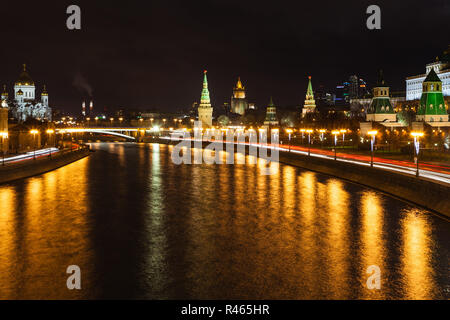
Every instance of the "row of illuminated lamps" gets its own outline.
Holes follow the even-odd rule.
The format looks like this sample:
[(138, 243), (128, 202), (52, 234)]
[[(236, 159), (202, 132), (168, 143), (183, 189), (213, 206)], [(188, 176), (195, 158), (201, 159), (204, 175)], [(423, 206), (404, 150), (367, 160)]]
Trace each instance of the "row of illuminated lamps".
[[(182, 119), (174, 119), (172, 120), (176, 123), (177, 122), (181, 123), (182, 121)], [(116, 120), (122, 121), (125, 119), (122, 117), (120, 117)], [(112, 117), (108, 119), (111, 121), (113, 121), (116, 119)], [(148, 119), (152, 122), (156, 119), (153, 118)], [(94, 120), (96, 120), (96, 121), (100, 119), (99, 117), (95, 117)], [(86, 120), (89, 121), (92, 119), (88, 117), (87, 116)], [(142, 118), (141, 118), (138, 120), (142, 122), (145, 120)], [(165, 123), (167, 120), (168, 119), (163, 119), (161, 120)], [(192, 120), (191, 118), (191, 122), (194, 122), (193, 118)]]
[[(39, 134), (40, 132), (39, 130), (33, 129), (28, 133), (33, 134)], [(45, 131), (47, 134), (51, 134), (55, 133), (55, 130), (54, 129), (48, 129)]]

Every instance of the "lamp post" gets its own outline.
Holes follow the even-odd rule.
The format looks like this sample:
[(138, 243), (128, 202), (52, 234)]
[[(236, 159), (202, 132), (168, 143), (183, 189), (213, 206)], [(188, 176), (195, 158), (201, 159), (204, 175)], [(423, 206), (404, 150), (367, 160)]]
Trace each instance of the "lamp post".
[(33, 134), (33, 141), (34, 149), (33, 158), (34, 160), (36, 159), (35, 155), (36, 147), (35, 137), (37, 133), (38, 135), (39, 131), (34, 129), (29, 132), (32, 134)]
[(308, 156), (310, 156), (311, 142), (311, 134), (313, 131), (312, 129), (308, 129), (307, 131), (306, 129), (306, 133), (308, 133)]
[(416, 158), (416, 177), (419, 177), (419, 159), (420, 143), (419, 138), (424, 136), (424, 133), (422, 132), (411, 132), (411, 134), (414, 138), (414, 146)]
[(286, 133), (288, 133), (289, 141), (289, 149), (288, 149), (290, 153), (291, 147), (291, 135), (293, 132), (293, 130), (292, 129), (288, 129), (287, 128)]
[(5, 159), (4, 142), (7, 137), (8, 139), (8, 132), (4, 132), (0, 133), (0, 134), (2, 138), (2, 142), (1, 146), (2, 150), (2, 164), (4, 167), (5, 163)]
[[(260, 145), (263, 140), (264, 133), (266, 132), (266, 129), (260, 128), (258, 129), (259, 133), (259, 141)], [(266, 145), (267, 143), (267, 138), (266, 140)]]
[(378, 132), (377, 130), (373, 130), (368, 132), (368, 133), (371, 137), (371, 167), (373, 167), (374, 148), (375, 138)]
[(333, 130), (335, 131), (332, 131), (332, 133), (334, 136), (334, 144), (335, 146), (334, 150), (335, 152), (334, 156), (334, 160), (337, 160), (337, 137), (340, 133), (341, 132), (337, 130)]
[(342, 133), (343, 138), (342, 143), (343, 148), (345, 144), (345, 134), (347, 131), (346, 129), (342, 129), (341, 128), (340, 133)]
[(306, 131), (306, 129), (300, 129), (300, 131), (302, 134), (302, 146), (304, 143), (304, 134)]
[(326, 133), (326, 129), (320, 129), (319, 132), (320, 134), (321, 146), (323, 149), (323, 145), (324, 135)]
[[(47, 129), (46, 131), (47, 135), (48, 133), (49, 139), (50, 140), (51, 135), (55, 133), (56, 132), (52, 129)], [(50, 152), (49, 157), (51, 158), (52, 153), (52, 149), (50, 146)]]
[(279, 148), (279, 129), (277, 128), (273, 128), (275, 129), (271, 129), (271, 145), (273, 145), (272, 140), (272, 138), (275, 137), (277, 138), (273, 139), (273, 140), (278, 141), (278, 144), (275, 145), (275, 147)]

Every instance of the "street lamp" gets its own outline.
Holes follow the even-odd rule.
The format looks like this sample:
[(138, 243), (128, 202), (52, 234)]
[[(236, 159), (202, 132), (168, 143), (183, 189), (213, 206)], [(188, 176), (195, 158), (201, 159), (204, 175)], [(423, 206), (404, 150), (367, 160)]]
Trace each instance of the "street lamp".
[(291, 135), (293, 132), (293, 130), (291, 129), (286, 129), (286, 133), (288, 133), (289, 139), (289, 153), (291, 149)]
[(419, 157), (420, 143), (419, 138), (424, 136), (424, 133), (422, 132), (411, 132), (411, 134), (414, 138), (414, 143), (416, 159), (416, 177), (419, 177)]
[(347, 133), (347, 130), (346, 129), (341, 129), (340, 132), (340, 134), (341, 132), (343, 137), (342, 144), (344, 148), (345, 140), (345, 133)]
[[(263, 136), (266, 131), (265, 129), (261, 128), (258, 129), (259, 133), (259, 141), (260, 145), (263, 140)], [(267, 141), (266, 139), (266, 143), (267, 145)]]
[(321, 144), (322, 149), (323, 147), (324, 134), (326, 133), (326, 129), (320, 129), (319, 132), (321, 135), (320, 134)]
[(7, 137), (8, 139), (8, 132), (2, 132), (0, 133), (2, 140), (2, 145), (1, 143), (2, 153), (2, 164), (4, 167), (5, 163), (5, 156), (4, 145), (4, 141)]
[(368, 133), (371, 137), (371, 167), (373, 167), (373, 163), (374, 149), (374, 145), (376, 136), (378, 133), (378, 131), (376, 130), (373, 130), (368, 132)]
[(35, 137), (37, 133), (38, 135), (39, 131), (34, 129), (32, 130), (30, 130), (30, 134), (33, 134), (33, 140), (34, 150), (33, 157), (34, 161), (36, 159), (35, 154), (36, 148)]
[(341, 132), (337, 130), (333, 130), (335, 131), (332, 131), (332, 134), (334, 135), (334, 139), (335, 149), (334, 147), (335, 154), (334, 159), (337, 160), (337, 137), (340, 133)]
[(306, 133), (308, 133), (308, 156), (310, 156), (311, 140), (311, 134), (313, 131), (312, 129), (308, 129), (307, 131), (306, 129)]
[[(49, 139), (50, 140), (51, 135), (55, 133), (56, 132), (52, 129), (47, 129), (46, 131), (47, 135), (48, 133)], [(52, 149), (50, 146), (50, 152), (49, 157), (51, 158), (52, 153)]]
[(304, 134), (306, 131), (306, 129), (300, 129), (300, 131), (302, 134), (302, 146), (304, 142)]

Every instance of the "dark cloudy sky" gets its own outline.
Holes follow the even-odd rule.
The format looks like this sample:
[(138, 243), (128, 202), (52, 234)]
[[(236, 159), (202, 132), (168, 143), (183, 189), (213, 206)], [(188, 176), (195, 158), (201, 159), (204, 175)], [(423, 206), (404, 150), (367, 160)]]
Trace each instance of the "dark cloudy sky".
[[(74, 84), (87, 81), (93, 92), (97, 107), (115, 107), (177, 109), (199, 100), (203, 69), (208, 69), (211, 97), (216, 106), (228, 100), (237, 77), (241, 76), (250, 100), (262, 105), (273, 95), (276, 105), (299, 105), (304, 98), (308, 74), (313, 76), (313, 87), (322, 84), (331, 89), (354, 73), (371, 83), (375, 81), (378, 69), (383, 68), (386, 79), (395, 90), (405, 90), (404, 77), (424, 72), (425, 64), (434, 60), (450, 43), (450, 0), (373, 1), (360, 0), (350, 1), (261, 1), (234, 0), (132, 1), (10, 1), (4, 0), (0, 14), (0, 82), (7, 84), (10, 90), (19, 73), (23, 62), (28, 63), (30, 73), (37, 85), (47, 84), (51, 105), (69, 111), (78, 111), (83, 94)], [(66, 8), (71, 4), (80, 5), (82, 12), (82, 31), (69, 31), (66, 27)], [(366, 28), (366, 7), (372, 3), (381, 6), (382, 30), (371, 31)]]

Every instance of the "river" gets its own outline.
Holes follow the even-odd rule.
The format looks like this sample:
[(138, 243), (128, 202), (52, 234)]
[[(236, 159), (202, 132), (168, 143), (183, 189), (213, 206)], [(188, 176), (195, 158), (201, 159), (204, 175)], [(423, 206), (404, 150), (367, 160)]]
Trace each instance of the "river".
[[(91, 147), (97, 151), (89, 157), (42, 175), (0, 186), (0, 299), (104, 299), (113, 298), (138, 299), (450, 299), (450, 222), (427, 211), (367, 188), (324, 175), (281, 164), (273, 175), (262, 175), (261, 161), (256, 164), (175, 165), (169, 156), (173, 146), (154, 144), (112, 143), (93, 143)], [(66, 268), (76, 264), (81, 270), (81, 290), (68, 290)], [(367, 268), (374, 265), (380, 268), (380, 289), (367, 289)]]

